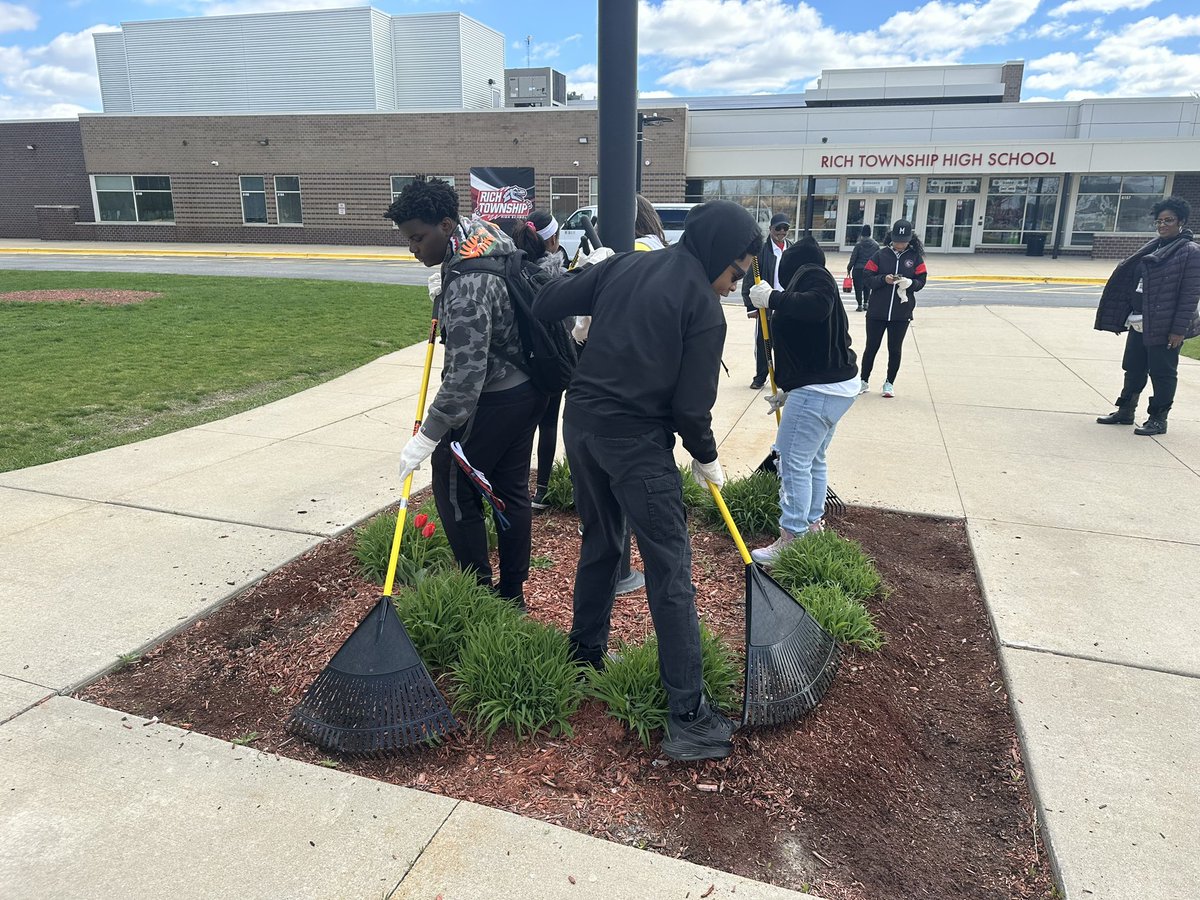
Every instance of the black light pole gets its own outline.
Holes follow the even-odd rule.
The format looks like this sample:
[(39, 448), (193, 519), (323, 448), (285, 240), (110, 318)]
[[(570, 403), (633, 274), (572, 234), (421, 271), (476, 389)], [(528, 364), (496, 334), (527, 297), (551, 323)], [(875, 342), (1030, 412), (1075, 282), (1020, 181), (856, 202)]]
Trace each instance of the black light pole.
[(633, 250), (635, 217), (637, 120), (636, 97), (637, 59), (637, 0), (604, 0), (598, 4), (598, 123), (599, 128), (598, 173), (599, 184), (598, 213), (600, 237), (604, 245), (618, 252)]
[(640, 194), (642, 190), (642, 176), (645, 163), (644, 158), (644, 145), (645, 141), (644, 132), (645, 127), (650, 126), (664, 125), (673, 122), (673, 118), (655, 113), (645, 114), (639, 111), (637, 115), (637, 126), (636, 139), (637, 153), (636, 176), (635, 180), (636, 192)]

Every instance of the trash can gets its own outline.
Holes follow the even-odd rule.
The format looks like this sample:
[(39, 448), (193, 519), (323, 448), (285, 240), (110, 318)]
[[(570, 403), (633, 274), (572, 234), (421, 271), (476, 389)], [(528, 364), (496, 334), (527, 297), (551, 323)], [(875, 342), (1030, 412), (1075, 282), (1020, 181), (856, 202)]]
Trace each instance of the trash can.
[(1046, 242), (1046, 235), (1042, 234), (1028, 234), (1026, 238), (1027, 249), (1026, 256), (1033, 257), (1039, 257), (1043, 256)]

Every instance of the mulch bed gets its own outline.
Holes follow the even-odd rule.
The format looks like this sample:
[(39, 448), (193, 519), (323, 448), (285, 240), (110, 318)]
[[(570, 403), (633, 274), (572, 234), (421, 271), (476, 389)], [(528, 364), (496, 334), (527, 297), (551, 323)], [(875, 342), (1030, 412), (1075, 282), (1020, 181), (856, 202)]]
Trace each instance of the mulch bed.
[[(1019, 747), (962, 523), (854, 507), (833, 524), (873, 555), (892, 594), (872, 605), (888, 641), (879, 654), (848, 652), (832, 689), (815, 713), (787, 726), (738, 733), (733, 758), (700, 764), (677, 764), (644, 747), (595, 702), (586, 703), (573, 721), (575, 737), (518, 743), (504, 731), (489, 744), (465, 730), (435, 749), (386, 760), (333, 760), (344, 771), (487, 805), (834, 900), (1047, 898), (1053, 895), (1048, 861), (1036, 830)], [(327, 761), (323, 752), (285, 733), (285, 720), (305, 689), (377, 599), (379, 588), (357, 575), (350, 533), (324, 543), (129, 666), (78, 693), (80, 698), (232, 741), (257, 732), (253, 748), (311, 762)], [(693, 574), (701, 616), (714, 631), (741, 645), (743, 564), (726, 535), (697, 528), (693, 536)], [(554, 564), (532, 572), (526, 595), (533, 617), (567, 628), (579, 538), (571, 515), (550, 512), (535, 518), (533, 551)], [(612, 636), (638, 640), (652, 629), (643, 592), (617, 598)]]
[(40, 290), (20, 291), (0, 293), (0, 302), (41, 303), (77, 303), (113, 306), (134, 304), (161, 297), (162, 293), (143, 291), (107, 289), (56, 289), (54, 290)]

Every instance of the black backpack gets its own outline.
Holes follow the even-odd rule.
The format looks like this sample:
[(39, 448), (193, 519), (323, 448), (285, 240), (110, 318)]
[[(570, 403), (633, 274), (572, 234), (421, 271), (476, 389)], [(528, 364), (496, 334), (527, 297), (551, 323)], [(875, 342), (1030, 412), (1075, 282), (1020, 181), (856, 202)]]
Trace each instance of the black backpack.
[(553, 394), (566, 390), (578, 360), (577, 345), (562, 319), (548, 320), (539, 319), (533, 314), (532, 303), (541, 287), (551, 280), (551, 276), (535, 264), (526, 260), (522, 250), (497, 258), (482, 257), (463, 260), (452, 266), (443, 283), (443, 293), (457, 275), (479, 271), (504, 277), (513, 306), (521, 349), (520, 357), (505, 354), (505, 358), (527, 374), (534, 385), (544, 393)]

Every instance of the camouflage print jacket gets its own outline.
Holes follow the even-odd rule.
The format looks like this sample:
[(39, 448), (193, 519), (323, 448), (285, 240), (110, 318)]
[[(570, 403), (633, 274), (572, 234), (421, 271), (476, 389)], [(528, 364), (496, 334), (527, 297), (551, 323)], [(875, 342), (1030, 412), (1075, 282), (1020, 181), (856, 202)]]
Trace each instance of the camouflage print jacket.
[[(464, 426), (473, 414), (482, 392), (504, 390), (526, 382), (529, 378), (505, 357), (519, 357), (520, 345), (512, 306), (504, 280), (496, 275), (480, 272), (468, 272), (454, 278), (439, 297), (436, 308), (445, 343), (442, 383), (428, 409), (422, 429), (430, 439), (439, 440), (450, 431)], [(467, 259), (508, 255), (516, 250), (511, 240), (492, 224), (477, 218), (461, 222), (452, 237), (442, 269), (443, 282), (454, 264)]]

